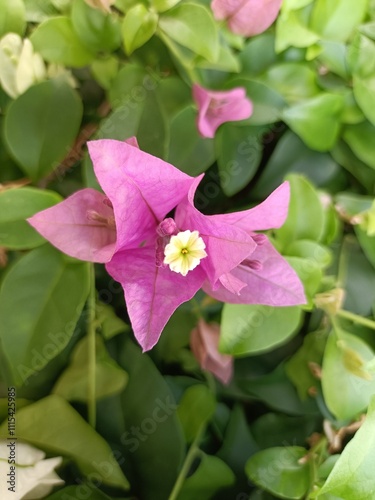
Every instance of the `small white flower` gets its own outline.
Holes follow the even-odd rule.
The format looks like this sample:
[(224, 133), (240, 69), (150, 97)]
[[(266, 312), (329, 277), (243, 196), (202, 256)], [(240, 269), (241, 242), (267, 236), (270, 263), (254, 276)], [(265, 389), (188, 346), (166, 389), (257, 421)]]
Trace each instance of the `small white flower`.
[[(0, 440), (0, 496), (1, 500), (30, 500), (41, 499), (47, 496), (52, 490), (55, 485), (61, 485), (65, 483), (53, 470), (60, 465), (63, 457), (57, 457), (44, 459), (45, 453), (28, 444), (17, 441), (15, 445), (15, 464), (9, 464), (9, 441)], [(15, 467), (14, 473), (15, 481), (14, 491), (9, 490), (10, 483), (4, 480), (10, 472), (10, 465)]]
[(168, 265), (172, 271), (186, 276), (188, 272), (194, 269), (200, 264), (200, 260), (206, 257), (208, 255), (205, 251), (206, 246), (198, 231), (194, 231), (186, 230), (171, 237), (170, 241), (166, 246), (164, 252), (164, 263)]

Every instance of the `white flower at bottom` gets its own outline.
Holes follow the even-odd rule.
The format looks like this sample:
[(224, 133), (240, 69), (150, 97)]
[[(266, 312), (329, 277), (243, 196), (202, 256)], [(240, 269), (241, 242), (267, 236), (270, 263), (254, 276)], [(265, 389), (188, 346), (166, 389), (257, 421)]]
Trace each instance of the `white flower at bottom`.
[(14, 492), (8, 489), (10, 484), (4, 480), (10, 472), (10, 464), (8, 463), (9, 453), (9, 441), (0, 440), (0, 496), (1, 500), (32, 500), (44, 498), (49, 494), (55, 485), (61, 485), (65, 483), (53, 470), (62, 463), (62, 457), (57, 457), (44, 459), (45, 453), (26, 443), (16, 441), (15, 448), (15, 461), (14, 468), (15, 484)]
[(188, 272), (194, 269), (200, 264), (200, 260), (206, 257), (208, 255), (205, 251), (206, 246), (198, 231), (194, 231), (186, 230), (171, 237), (170, 241), (166, 246), (164, 252), (164, 263), (168, 265), (172, 271), (186, 276)]

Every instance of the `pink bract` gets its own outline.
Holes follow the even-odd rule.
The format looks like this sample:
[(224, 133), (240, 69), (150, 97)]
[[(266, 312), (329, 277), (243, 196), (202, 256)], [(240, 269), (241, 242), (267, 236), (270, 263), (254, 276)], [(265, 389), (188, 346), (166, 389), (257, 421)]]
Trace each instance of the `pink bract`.
[[(195, 178), (188, 176), (166, 162), (140, 150), (134, 140), (125, 142), (106, 140), (91, 141), (88, 145), (95, 173), (104, 193), (88, 188), (77, 192), (62, 202), (31, 217), (28, 222), (51, 243), (70, 256), (89, 261), (106, 263), (108, 273), (123, 286), (127, 308), (135, 335), (144, 350), (149, 350), (156, 344), (167, 321), (180, 304), (191, 299), (200, 288), (220, 300), (238, 303), (257, 303), (285, 306), (305, 303), (303, 287), (295, 272), (264, 236), (255, 231), (280, 227), (286, 219), (289, 201), (289, 185), (286, 181), (262, 203), (253, 209), (229, 214), (208, 216), (202, 214), (194, 207), (194, 195), (202, 176)], [(173, 271), (163, 263), (163, 251), (172, 234), (186, 230), (198, 231), (206, 246), (207, 257), (185, 276)], [(174, 220), (169, 214), (175, 209)]]
[(193, 97), (198, 107), (198, 112), (197, 127), (200, 134), (206, 138), (214, 138), (217, 129), (220, 125), (229, 121), (237, 121), (249, 118), (252, 114), (253, 108), (251, 101), (246, 96), (246, 92), (245, 88), (239, 87), (226, 91), (218, 91), (208, 90), (194, 83), (193, 88)]
[(229, 28), (233, 33), (248, 37), (259, 34), (266, 30), (275, 20), (281, 7), (282, 0), (212, 0), (211, 5), (214, 16), (217, 20), (226, 20)]

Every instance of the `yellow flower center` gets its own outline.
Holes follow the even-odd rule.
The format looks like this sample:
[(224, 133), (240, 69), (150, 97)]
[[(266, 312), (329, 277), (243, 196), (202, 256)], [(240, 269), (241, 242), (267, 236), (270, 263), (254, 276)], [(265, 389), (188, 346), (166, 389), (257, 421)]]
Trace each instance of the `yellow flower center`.
[(171, 237), (170, 241), (166, 246), (164, 252), (164, 263), (168, 265), (172, 271), (182, 274), (184, 276), (199, 265), (201, 260), (208, 255), (205, 251), (206, 246), (198, 231), (194, 231), (186, 230)]

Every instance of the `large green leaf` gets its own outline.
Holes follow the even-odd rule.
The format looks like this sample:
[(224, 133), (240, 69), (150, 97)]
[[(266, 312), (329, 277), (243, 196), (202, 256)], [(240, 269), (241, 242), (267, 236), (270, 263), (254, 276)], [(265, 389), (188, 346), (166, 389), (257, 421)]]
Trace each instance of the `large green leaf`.
[(357, 25), (362, 22), (366, 14), (368, 4), (368, 0), (358, 0), (354, 2), (351, 0), (315, 0), (311, 17), (310, 28), (321, 35), (323, 39), (341, 41), (346, 41)]
[(0, 245), (13, 249), (33, 248), (45, 243), (45, 239), (30, 226), (25, 219), (40, 211), (50, 207), (61, 201), (61, 197), (56, 192), (27, 187), (17, 189), (11, 189), (0, 193)]
[(289, 126), (309, 147), (318, 151), (326, 151), (332, 148), (336, 141), (340, 130), (340, 120), (344, 104), (343, 96), (335, 94), (327, 94), (321, 94), (301, 102), (284, 110), (282, 118)]
[(374, 353), (364, 341), (356, 336), (342, 331), (341, 330), (338, 336), (334, 330), (328, 339), (324, 354), (322, 376), (322, 385), (325, 401), (329, 409), (337, 418), (342, 420), (355, 418), (358, 413), (365, 411), (373, 394), (375, 393), (375, 381), (365, 369), (365, 364), (374, 358)]
[(126, 51), (129, 55), (136, 49), (143, 45), (152, 37), (156, 30), (158, 19), (158, 17), (156, 13), (147, 9), (143, 4), (137, 4), (128, 11), (124, 19), (122, 26), (122, 34)]
[(69, 153), (72, 144), (78, 132), (82, 115), (82, 104), (78, 95), (63, 79), (54, 79), (35, 85), (11, 104), (6, 115), (4, 126), (6, 143), (10, 151), (20, 166), (29, 177), (35, 181), (46, 175), (52, 170), (58, 166), (60, 161)]
[(62, 64), (68, 66), (78, 67), (87, 65), (95, 58), (95, 54), (88, 49), (82, 42), (74, 30), (70, 18), (61, 16), (52, 18), (45, 21), (37, 27), (30, 37), (35, 50), (41, 54), (48, 62)]
[[(70, 401), (76, 401), (87, 402), (89, 393), (88, 389), (89, 385), (89, 363), (88, 354), (89, 350), (88, 345), (89, 340), (86, 335), (77, 345), (72, 355), (70, 364), (60, 376), (53, 389), (53, 393), (57, 394)], [(96, 380), (96, 399), (104, 398), (119, 393), (125, 388), (128, 378), (126, 372), (116, 364), (107, 352), (103, 340), (97, 335), (96, 342), (96, 364), (95, 368)]]
[(145, 500), (165, 500), (171, 491), (176, 478), (183, 454), (184, 444), (181, 427), (176, 412), (177, 406), (165, 381), (154, 365), (149, 357), (130, 341), (125, 341), (119, 357), (118, 362), (129, 373), (129, 382), (121, 398), (126, 427), (126, 431), (120, 439), (131, 460), (136, 478), (135, 488), (139, 497)]
[[(22, 409), (17, 412), (17, 437), (39, 448), (44, 449), (54, 455), (61, 455), (72, 459), (86, 476), (90, 476), (95, 484), (106, 484), (128, 490), (129, 484), (114, 457), (109, 445), (64, 399), (56, 395), (52, 395)], [(0, 428), (0, 436), (7, 436), (7, 421)]]
[(221, 125), (215, 137), (215, 144), (219, 169), (220, 182), (224, 193), (228, 196), (234, 195), (246, 186), (254, 176), (262, 158), (263, 146), (262, 141), (263, 135), (268, 128), (265, 127), (239, 126), (230, 123)]
[(353, 125), (347, 125), (344, 130), (343, 135), (344, 139), (358, 158), (375, 170), (375, 144), (373, 140), (375, 131), (375, 127), (371, 122), (366, 121), (359, 124)]
[(314, 498), (325, 500), (326, 494), (347, 500), (372, 500), (375, 490), (375, 477), (373, 473), (375, 466), (375, 457), (374, 453), (375, 441), (375, 398), (373, 397), (371, 401), (365, 421), (348, 444), (345, 447), (341, 455), (334, 466), (323, 487)]
[(236, 478), (232, 471), (224, 461), (217, 457), (200, 452), (199, 454), (200, 462), (197, 470), (190, 476), (186, 479), (178, 496), (178, 500), (190, 500), (194, 498), (203, 498), (207, 499), (212, 498), (215, 492), (229, 486), (234, 483)]
[(10, 2), (7, 0), (0, 0), (0, 38), (2, 38), (5, 34), (10, 33), (16, 33), (22, 35), (24, 31), (25, 27), (25, 8), (24, 4), (22, 0), (13, 0)]
[(0, 345), (9, 368), (11, 377), (16, 385), (21, 385), (29, 375), (40, 370), (60, 352), (68, 343), (85, 302), (89, 288), (88, 264), (70, 259), (48, 245), (44, 245), (23, 256), (8, 272), (3, 280), (0, 292)]
[(301, 463), (300, 459), (306, 455), (308, 451), (304, 448), (295, 446), (280, 447), (268, 448), (257, 453), (250, 458), (246, 464), (246, 472), (250, 480), (260, 487), (278, 496), (277, 497), (289, 500), (298, 500), (304, 497), (310, 485), (310, 466), (308, 462)]
[(219, 55), (219, 46), (217, 29), (211, 13), (207, 8), (200, 4), (191, 2), (187, 2), (178, 5), (164, 13), (160, 16), (159, 23), (160, 29), (172, 39), (187, 48), (210, 61), (215, 62)]
[(212, 417), (215, 411), (216, 403), (214, 396), (206, 386), (199, 384), (191, 387), (186, 390), (178, 406), (177, 412), (184, 431), (185, 437), (188, 443), (194, 440), (200, 430)]
[(199, 135), (196, 124), (197, 111), (191, 106), (187, 106), (173, 116), (170, 122), (170, 141), (169, 146), (168, 161), (187, 174), (194, 176), (204, 172), (213, 163), (215, 158), (214, 149), (214, 141), (210, 139), (204, 139)]
[(120, 25), (115, 15), (106, 15), (98, 9), (94, 9), (82, 0), (76, 0), (72, 3), (71, 18), (73, 28), (76, 34), (85, 46), (91, 51), (112, 51), (116, 49), (120, 46), (121, 42)]
[(318, 194), (308, 180), (301, 176), (297, 175), (289, 175), (287, 178), (290, 184), (291, 194), (288, 216), (283, 226), (276, 231), (277, 240), (285, 246), (289, 244), (295, 240), (304, 239), (315, 241), (319, 241), (322, 231), (324, 219), (324, 211), (321, 203)]
[(226, 354), (237, 355), (255, 354), (266, 351), (286, 342), (296, 331), (299, 325), (301, 317), (301, 309), (298, 307), (275, 307), (260, 305), (248, 305), (224, 304), (221, 326), (220, 350)]

